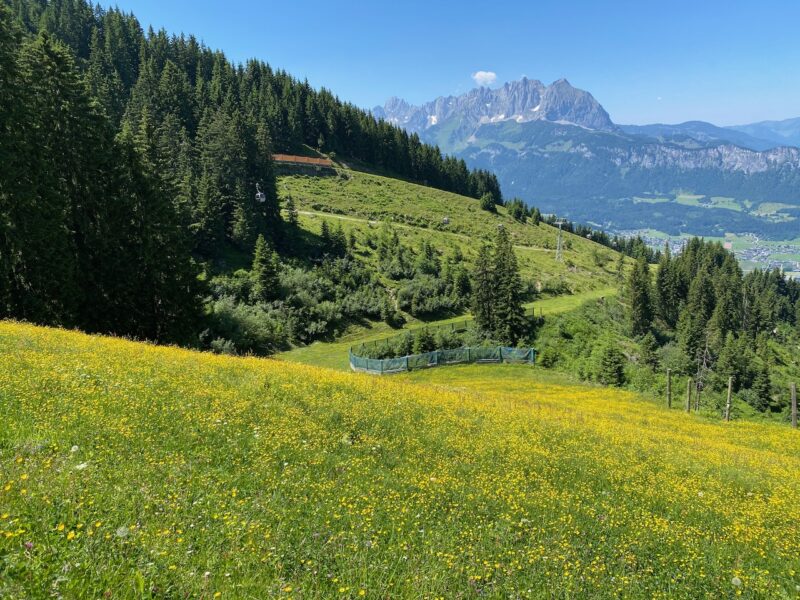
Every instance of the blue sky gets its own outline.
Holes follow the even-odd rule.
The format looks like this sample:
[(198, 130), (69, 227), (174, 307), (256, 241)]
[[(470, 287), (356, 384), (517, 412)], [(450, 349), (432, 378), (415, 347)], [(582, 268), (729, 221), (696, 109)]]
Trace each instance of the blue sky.
[(258, 57), (318, 86), (327, 86), (342, 98), (368, 108), (394, 95), (418, 103), (443, 95), (463, 93), (476, 85), (471, 76), (481, 70), (496, 74), (495, 86), (525, 76), (549, 83), (564, 76), (577, 87), (590, 91), (619, 123), (679, 122), (698, 118), (723, 125), (800, 116), (800, 3), (796, 0), (717, 0), (536, 2), (529, 0), (438, 2), (434, 1), (368, 2), (217, 0), (119, 0), (118, 7), (136, 14), (144, 26), (194, 34), (211, 47), (222, 49), (235, 62)]

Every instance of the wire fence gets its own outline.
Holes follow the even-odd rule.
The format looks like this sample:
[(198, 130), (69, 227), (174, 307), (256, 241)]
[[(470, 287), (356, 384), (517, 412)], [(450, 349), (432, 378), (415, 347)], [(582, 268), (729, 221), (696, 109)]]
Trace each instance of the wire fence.
[(525, 363), (534, 365), (537, 351), (533, 348), (515, 348), (499, 346), (492, 347), (463, 347), (454, 349), (440, 350), (394, 358), (380, 359), (374, 359), (361, 357), (355, 354), (351, 348), (349, 353), (350, 367), (354, 371), (378, 374), (388, 374), (452, 364), (479, 363)]

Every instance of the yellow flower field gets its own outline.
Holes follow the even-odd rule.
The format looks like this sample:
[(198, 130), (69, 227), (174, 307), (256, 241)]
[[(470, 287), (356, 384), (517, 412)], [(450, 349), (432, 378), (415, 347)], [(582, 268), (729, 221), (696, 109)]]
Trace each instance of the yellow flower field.
[(262, 359), (236, 359), (4, 322), (0, 336), (0, 597), (325, 598), (515, 598), (796, 598), (800, 591), (800, 433), (778, 425), (712, 422), (656, 406), (631, 394), (600, 388), (515, 383), (514, 367), (494, 366), (510, 376), (467, 385), (436, 385), (433, 372), (414, 378), (375, 378)]

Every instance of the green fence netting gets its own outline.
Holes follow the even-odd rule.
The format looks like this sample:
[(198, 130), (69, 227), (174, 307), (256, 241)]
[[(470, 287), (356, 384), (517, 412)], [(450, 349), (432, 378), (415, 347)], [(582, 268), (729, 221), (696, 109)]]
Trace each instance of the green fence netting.
[(351, 348), (349, 355), (351, 369), (355, 371), (383, 374), (394, 373), (451, 364), (474, 363), (520, 363), (535, 364), (536, 350), (532, 348), (515, 348), (498, 346), (496, 347), (464, 347), (437, 351), (394, 358), (382, 359), (373, 359), (358, 356)]

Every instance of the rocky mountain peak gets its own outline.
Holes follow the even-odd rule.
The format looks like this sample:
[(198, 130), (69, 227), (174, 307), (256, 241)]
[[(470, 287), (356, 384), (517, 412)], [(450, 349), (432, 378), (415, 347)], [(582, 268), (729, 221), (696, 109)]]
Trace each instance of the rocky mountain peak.
[(413, 106), (398, 98), (390, 98), (384, 106), (373, 109), (373, 114), (408, 130), (422, 134), (427, 130), (457, 119), (459, 129), (464, 133), (483, 124), (512, 120), (519, 122), (542, 120), (579, 125), (586, 128), (608, 131), (617, 130), (608, 114), (589, 92), (575, 88), (565, 79), (560, 79), (547, 86), (540, 81), (524, 77), (520, 80), (509, 82), (498, 88), (479, 87), (459, 96), (440, 97), (420, 106)]

